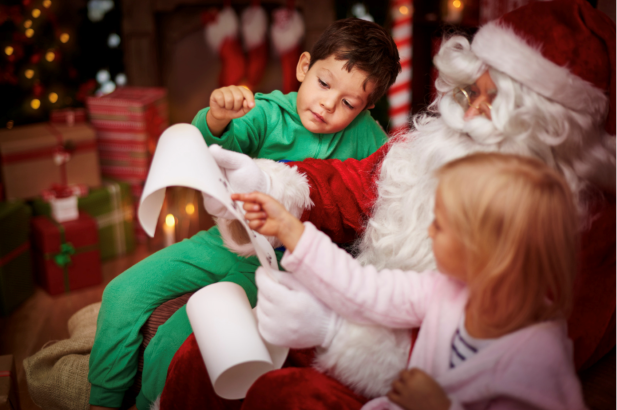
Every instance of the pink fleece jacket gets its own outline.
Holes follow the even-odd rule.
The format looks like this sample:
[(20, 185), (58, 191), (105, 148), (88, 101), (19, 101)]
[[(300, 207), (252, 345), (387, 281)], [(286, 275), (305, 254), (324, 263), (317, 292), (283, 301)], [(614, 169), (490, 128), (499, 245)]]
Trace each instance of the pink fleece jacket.
[[(408, 366), (420, 368), (436, 379), (448, 395), (452, 403), (451, 409), (585, 409), (580, 384), (574, 371), (571, 342), (567, 337), (565, 321), (550, 321), (536, 324), (503, 336), (468, 360), (453, 369), (449, 368), (452, 340), (468, 300), (468, 292), (465, 284), (438, 272), (417, 273), (412, 271), (390, 270), (377, 271), (373, 266), (362, 266), (348, 254), (332, 243), (329, 238), (307, 222), (302, 236), (293, 253), (286, 252), (281, 264), (292, 273), (311, 291), (337, 313), (351, 321), (363, 324), (374, 324), (395, 328), (421, 327)], [(399, 409), (383, 397), (368, 402), (363, 409)]]

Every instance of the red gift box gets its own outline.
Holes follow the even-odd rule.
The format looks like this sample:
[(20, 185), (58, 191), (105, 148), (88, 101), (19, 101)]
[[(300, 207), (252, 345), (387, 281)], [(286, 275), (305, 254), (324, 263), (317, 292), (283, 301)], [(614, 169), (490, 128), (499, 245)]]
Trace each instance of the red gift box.
[(41, 286), (45, 288), (50, 295), (54, 295), (100, 284), (102, 281), (97, 224), (95, 219), (81, 212), (77, 220), (59, 223), (46, 216), (40, 216), (32, 219), (33, 244), (35, 257), (36, 274), (37, 280)]

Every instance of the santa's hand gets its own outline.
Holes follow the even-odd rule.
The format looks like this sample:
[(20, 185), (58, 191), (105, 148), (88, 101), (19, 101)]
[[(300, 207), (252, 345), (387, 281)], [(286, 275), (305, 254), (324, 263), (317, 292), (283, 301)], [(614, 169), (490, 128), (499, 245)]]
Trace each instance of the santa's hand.
[(255, 164), (254, 160), (247, 155), (227, 150), (214, 144), (209, 146), (210, 152), (221, 170), (226, 176), (232, 188), (235, 193), (247, 193), (255, 191), (269, 193), (270, 187), (270, 177), (265, 173)]
[(203, 192), (202, 193), (204, 207), (207, 213), (217, 218), (234, 219), (236, 218), (234, 214), (222, 203), (213, 197)]
[(275, 272), (279, 283), (275, 282), (261, 266), (256, 273), (256, 281), (258, 288), (258, 301), (256, 309), (259, 331), (263, 338), (271, 344), (299, 349), (317, 346), (328, 347), (341, 324), (341, 318), (309, 292), (288, 272)]

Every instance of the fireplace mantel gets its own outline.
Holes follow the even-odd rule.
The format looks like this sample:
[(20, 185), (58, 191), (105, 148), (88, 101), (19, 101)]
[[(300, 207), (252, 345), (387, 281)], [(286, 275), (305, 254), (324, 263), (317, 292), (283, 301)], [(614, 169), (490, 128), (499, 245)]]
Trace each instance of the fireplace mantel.
[[(123, 14), (123, 35), (125, 68), (129, 85), (137, 86), (165, 86), (165, 60), (170, 57), (169, 51), (175, 42), (179, 40), (185, 35), (195, 31), (201, 27), (200, 13), (195, 11), (201, 9), (205, 10), (210, 7), (222, 7), (222, 1), (208, 0), (126, 0), (122, 2)], [(304, 6), (309, 4), (309, 0), (296, 0), (296, 6), (304, 17), (306, 29), (305, 44), (305, 49), (310, 49), (321, 32), (334, 20), (335, 14), (332, 0), (310, 0), (310, 7)], [(160, 18), (171, 13), (180, 13), (182, 20), (181, 24), (167, 24), (166, 29), (171, 31), (164, 34), (159, 32), (161, 29)], [(284, 6), (287, 0), (274, 0), (266, 1), (262, 0), (262, 5), (271, 7)], [(232, 6), (243, 8), (251, 4), (251, 0), (232, 0)]]

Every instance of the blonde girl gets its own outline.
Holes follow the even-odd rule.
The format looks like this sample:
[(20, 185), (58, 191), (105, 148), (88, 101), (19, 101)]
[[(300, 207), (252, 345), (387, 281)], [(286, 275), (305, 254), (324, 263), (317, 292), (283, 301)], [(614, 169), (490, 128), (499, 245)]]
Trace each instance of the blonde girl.
[[(568, 409), (584, 409), (580, 386), (573, 367), (571, 342), (567, 339), (565, 320), (570, 310), (577, 249), (577, 215), (571, 193), (564, 179), (556, 172), (537, 160), (510, 155), (479, 153), (451, 162), (436, 172), (439, 182), (435, 198), (434, 220), (429, 229), (437, 271), (419, 273), (411, 271), (391, 270), (377, 271), (373, 266), (362, 266), (309, 223), (303, 224), (267, 195), (257, 193), (236, 195), (233, 199), (242, 200), (250, 227), (265, 235), (276, 235), (288, 249), (281, 263), (309, 291), (335, 312), (351, 321), (395, 328), (421, 327), (408, 364), (387, 396), (370, 401), (363, 408), (370, 409)], [(267, 321), (276, 309), (284, 309), (270, 291), (276, 284), (260, 270), (257, 279), (259, 290), (258, 315), (260, 330), (265, 338), (276, 340), (277, 324)], [(327, 334), (336, 333), (339, 321), (329, 321)]]

